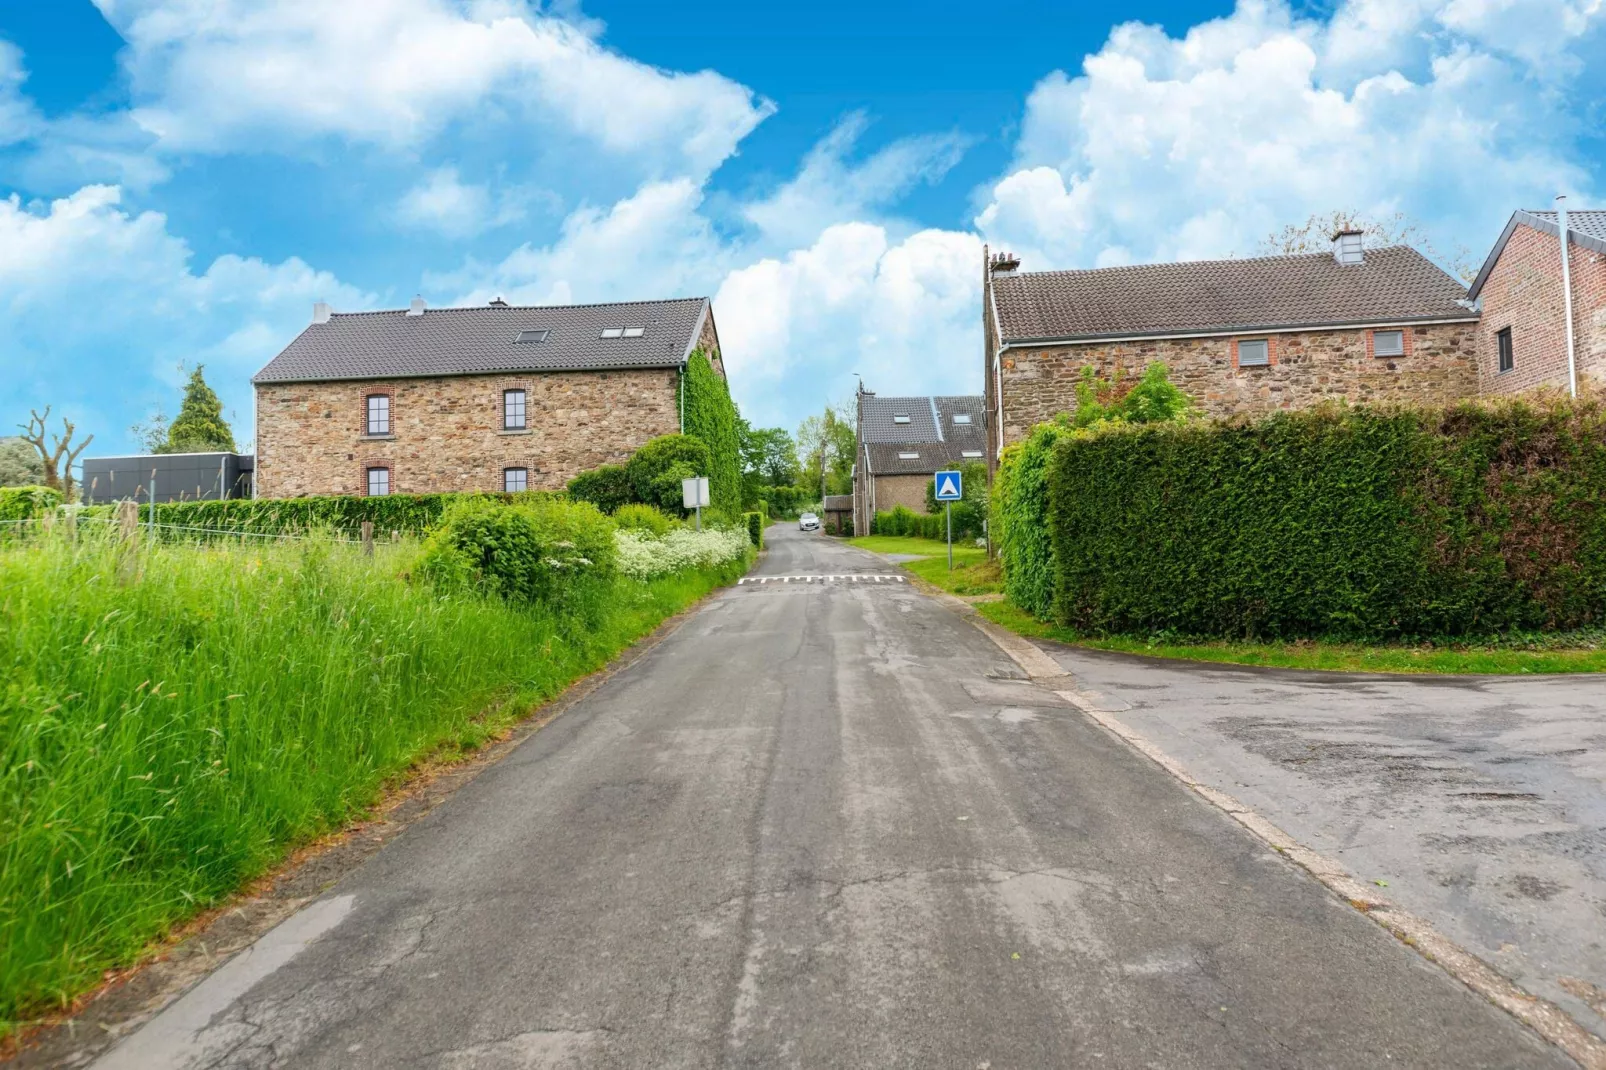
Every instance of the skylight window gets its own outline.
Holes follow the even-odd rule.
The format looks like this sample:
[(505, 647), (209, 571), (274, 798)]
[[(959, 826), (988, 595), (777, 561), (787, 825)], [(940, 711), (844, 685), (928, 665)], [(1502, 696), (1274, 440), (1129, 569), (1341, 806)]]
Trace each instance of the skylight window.
[(965, 458), (980, 458), (984, 456), (984, 452), (979, 450), (961, 450), (961, 456)]
[(898, 454), (899, 459), (906, 460), (912, 460), (919, 459), (920, 455), (918, 452), (907, 451), (903, 451)]
[(911, 417), (907, 414), (894, 414), (893, 419), (894, 424), (909, 424), (911, 421)]
[(645, 328), (641, 326), (628, 326), (623, 329), (623, 337), (629, 338), (642, 337), (645, 332)]
[(515, 343), (525, 344), (545, 342), (549, 333), (547, 329), (520, 330), (515, 339)]
[(600, 335), (601, 339), (635, 338), (642, 337), (646, 328), (642, 326), (626, 326), (624, 327), (607, 327), (602, 329)]
[(954, 424), (965, 425), (971, 424), (971, 415), (967, 413), (957, 413), (952, 416), (952, 420)]
[(603, 328), (600, 335), (601, 339), (616, 339), (621, 337), (623, 332), (623, 328), (617, 327)]

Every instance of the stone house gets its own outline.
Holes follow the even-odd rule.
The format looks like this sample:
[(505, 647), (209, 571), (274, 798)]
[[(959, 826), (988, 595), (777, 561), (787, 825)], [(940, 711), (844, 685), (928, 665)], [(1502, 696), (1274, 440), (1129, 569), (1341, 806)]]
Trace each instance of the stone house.
[(711, 303), (705, 298), (572, 306), (512, 306), (499, 299), (480, 307), (430, 309), (418, 298), (405, 310), (338, 314), (319, 301), (311, 324), (253, 378), (256, 398), (256, 491), (259, 497), (558, 489), (576, 474), (605, 463), (622, 463), (647, 440), (682, 429), (678, 384), (691, 354), (701, 348), (720, 375), (724, 374)]
[(1101, 376), (1138, 375), (1154, 360), (1167, 363), (1174, 381), (1211, 416), (1266, 413), (1339, 397), (1354, 402), (1445, 403), (1478, 393), (1478, 317), (1462, 285), (1409, 246), (1364, 249), (1359, 232), (1335, 234), (1333, 252), (1069, 271), (1018, 272), (1019, 261), (1006, 254), (986, 258), (984, 272), (985, 399), (990, 469), (1002, 447), (1025, 437), (1034, 425), (1075, 407), (1075, 387), (1084, 366), (1093, 365)]
[(985, 398), (978, 396), (882, 397), (861, 388), (857, 396), (857, 439), (853, 478), (853, 521), (855, 533), (868, 533), (874, 513), (902, 505), (918, 513), (926, 512), (926, 490), (935, 472), (986, 459), (987, 451)]
[[(1469, 296), (1478, 301), (1483, 316), (1478, 329), (1478, 359), (1482, 393), (1511, 393), (1539, 386), (1568, 387), (1567, 307), (1564, 298), (1560, 234), (1556, 211), (1518, 211), (1513, 214), (1472, 285)], [(1568, 256), (1574, 360), (1579, 383), (1606, 383), (1606, 211), (1568, 212)]]

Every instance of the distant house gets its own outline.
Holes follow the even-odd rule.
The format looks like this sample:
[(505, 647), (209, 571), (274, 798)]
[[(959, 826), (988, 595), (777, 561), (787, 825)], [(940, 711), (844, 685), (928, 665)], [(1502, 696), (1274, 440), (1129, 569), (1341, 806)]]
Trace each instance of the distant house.
[[(1568, 383), (1565, 303), (1563, 299), (1560, 232), (1555, 211), (1518, 211), (1513, 214), (1472, 285), (1469, 296), (1479, 302), (1482, 313), (1479, 335), (1479, 362), (1483, 393), (1510, 393), (1542, 385), (1565, 387)], [(1579, 379), (1606, 383), (1606, 210), (1568, 212), (1568, 241), (1575, 362)]]
[(1366, 250), (1358, 231), (1335, 234), (1331, 253), (1161, 264), (1072, 271), (1018, 272), (1019, 261), (1005, 254), (989, 258), (984, 266), (985, 398), (991, 465), (1004, 445), (1023, 439), (1034, 425), (1075, 407), (1075, 384), (1087, 364), (1109, 377), (1118, 368), (1133, 377), (1154, 361), (1166, 362), (1175, 381), (1212, 417), (1303, 407), (1331, 397), (1353, 401), (1443, 403), (1478, 393), (1478, 318), (1462, 285), (1416, 251), (1404, 245)]
[(985, 398), (978, 396), (951, 396), (883, 397), (861, 389), (857, 397), (857, 444), (853, 482), (853, 520), (855, 533), (868, 533), (874, 513), (903, 505), (916, 512), (926, 512), (926, 489), (936, 471), (985, 460), (987, 451)]
[(724, 374), (711, 303), (705, 298), (576, 306), (512, 306), (500, 300), (479, 307), (430, 309), (417, 298), (408, 309), (339, 315), (320, 302), (308, 327), (253, 378), (256, 394), (256, 486), (259, 497), (560, 488), (575, 475), (604, 463), (620, 463), (647, 440), (682, 428), (678, 386), (691, 354), (701, 348), (720, 375)]
[[(854, 501), (853, 496), (849, 495), (826, 495), (823, 500), (821, 520), (825, 531), (830, 534), (845, 535), (852, 524), (853, 505)], [(853, 534), (861, 534), (868, 533), (854, 529)]]

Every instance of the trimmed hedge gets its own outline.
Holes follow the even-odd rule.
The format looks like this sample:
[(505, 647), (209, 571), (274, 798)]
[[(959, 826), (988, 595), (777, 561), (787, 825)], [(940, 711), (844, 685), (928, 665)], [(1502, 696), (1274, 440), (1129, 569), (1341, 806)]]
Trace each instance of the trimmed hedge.
[(625, 466), (605, 464), (574, 477), (567, 486), (569, 498), (591, 502), (605, 513), (613, 514), (622, 506), (634, 501), (631, 482)]
[(747, 532), (753, 546), (758, 549), (763, 549), (763, 536), (765, 524), (764, 513), (757, 511), (743, 513)]
[(60, 506), (63, 500), (63, 494), (56, 489), (39, 486), (0, 488), (0, 521), (15, 521), (28, 520), (42, 515)]
[[(421, 533), (433, 527), (451, 504), (467, 498), (508, 503), (564, 499), (562, 492), (529, 491), (516, 494), (494, 493), (472, 494), (398, 494), (370, 497), (346, 496), (319, 496), (277, 499), (235, 499), (157, 503), (155, 523), (219, 531), (241, 531), (262, 534), (287, 534), (326, 528), (347, 535), (357, 535), (364, 521), (372, 522), (377, 536), (386, 536), (390, 532)], [(88, 506), (81, 515), (92, 517), (112, 517), (115, 506)], [(141, 505), (140, 521), (146, 520), (149, 506)]]
[(899, 505), (892, 510), (875, 513), (871, 534), (891, 536), (909, 536), (941, 540), (946, 540), (945, 516), (916, 513), (905, 506)]
[[(1053, 614), (1063, 624), (1086, 630), (1232, 637), (1374, 639), (1485, 636), (1505, 631), (1578, 628), (1606, 621), (1606, 409), (1599, 400), (1548, 400), (1463, 404), (1447, 410), (1322, 409), (1274, 416), (1253, 424), (1122, 427), (1064, 435), (1053, 445), (1047, 483), (1056, 575)], [(1026, 493), (1019, 473), (1014, 493)]]

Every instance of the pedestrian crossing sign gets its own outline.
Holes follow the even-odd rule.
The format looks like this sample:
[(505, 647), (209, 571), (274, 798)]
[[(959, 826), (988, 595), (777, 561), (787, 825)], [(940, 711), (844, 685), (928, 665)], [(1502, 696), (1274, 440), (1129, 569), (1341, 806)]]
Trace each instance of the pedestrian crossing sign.
[(954, 470), (940, 471), (935, 474), (935, 499), (940, 502), (962, 501), (962, 475), (960, 471)]

